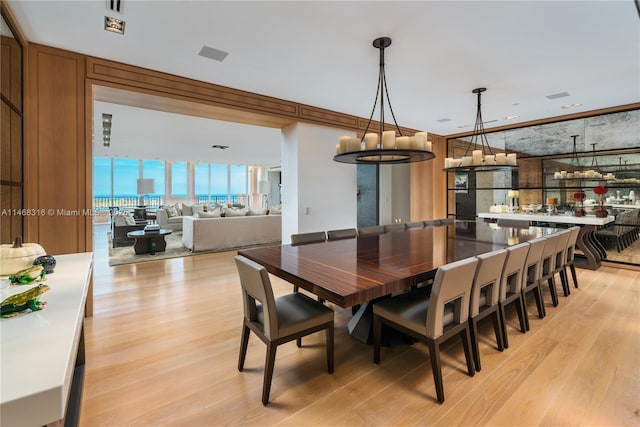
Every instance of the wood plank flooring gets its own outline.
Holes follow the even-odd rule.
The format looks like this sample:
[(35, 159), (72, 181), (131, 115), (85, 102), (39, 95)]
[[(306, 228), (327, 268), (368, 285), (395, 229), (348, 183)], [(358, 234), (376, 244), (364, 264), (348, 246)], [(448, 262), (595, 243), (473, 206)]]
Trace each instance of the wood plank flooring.
[[(520, 334), (514, 309), (508, 311), (510, 348), (501, 353), (495, 349), (495, 339), (489, 320), (480, 324), (482, 370), (473, 377), (466, 375), (461, 344), (453, 341), (442, 353), (446, 402), (437, 404), (427, 349), (424, 344), (401, 344), (383, 348), (381, 365), (372, 363), (372, 347), (350, 337), (345, 330), (352, 311), (336, 307), (336, 373), (327, 375), (323, 333), (306, 337), (300, 350), (293, 342), (278, 348), (270, 404), (264, 408), (260, 402), (265, 352), (265, 347), (255, 336), (251, 336), (244, 373), (237, 372), (242, 312), (240, 290), (232, 252), (108, 267), (105, 253), (96, 250), (94, 317), (86, 320), (86, 371), (81, 419), (81, 426), (155, 426), (282, 425), (286, 426), (453, 425), (531, 426), (540, 425), (640, 426), (640, 272), (604, 267), (597, 271), (578, 270), (579, 286), (554, 309), (546, 292), (547, 318), (537, 319), (533, 299), (529, 304), (531, 331)], [(272, 277), (275, 294), (290, 293), (291, 285)], [(100, 248), (100, 237), (96, 235), (96, 248)]]

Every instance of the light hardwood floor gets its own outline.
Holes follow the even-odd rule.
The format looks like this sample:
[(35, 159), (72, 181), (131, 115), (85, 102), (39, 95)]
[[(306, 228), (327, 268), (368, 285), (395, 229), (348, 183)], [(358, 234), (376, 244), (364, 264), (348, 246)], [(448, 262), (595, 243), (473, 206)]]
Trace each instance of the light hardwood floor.
[[(533, 300), (530, 304), (531, 331), (520, 334), (514, 310), (508, 311), (510, 348), (501, 353), (496, 350), (490, 321), (480, 325), (482, 371), (471, 378), (464, 373), (464, 357), (460, 343), (451, 343), (442, 355), (446, 402), (438, 405), (426, 346), (401, 344), (383, 348), (381, 365), (372, 363), (372, 347), (350, 337), (345, 330), (352, 311), (336, 307), (336, 373), (327, 375), (323, 333), (304, 338), (301, 350), (293, 342), (279, 347), (269, 405), (264, 408), (260, 401), (266, 347), (255, 336), (251, 336), (244, 373), (237, 370), (242, 315), (241, 296), (232, 252), (196, 256), (113, 267), (106, 266), (106, 252), (96, 251), (94, 316), (86, 321), (86, 371), (81, 419), (81, 426), (148, 426), (289, 425), (293, 426), (338, 425), (457, 425), (527, 426), (544, 425), (607, 426), (640, 425), (640, 272), (604, 267), (595, 272), (578, 270), (579, 286), (555, 308), (547, 304), (547, 318), (537, 319)], [(291, 291), (291, 285), (272, 277), (276, 295)], [(100, 236), (96, 236), (96, 248), (100, 248)]]

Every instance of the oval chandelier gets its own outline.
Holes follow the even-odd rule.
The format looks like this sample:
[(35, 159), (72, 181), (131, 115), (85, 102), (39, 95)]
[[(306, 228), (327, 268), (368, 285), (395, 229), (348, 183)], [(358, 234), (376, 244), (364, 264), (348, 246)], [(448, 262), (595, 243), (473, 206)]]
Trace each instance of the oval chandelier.
[[(417, 162), (433, 159), (435, 155), (432, 151), (432, 142), (427, 140), (427, 132), (418, 132), (413, 136), (403, 136), (397, 122), (390, 103), (386, 81), (384, 57), (384, 49), (391, 45), (391, 39), (387, 37), (381, 37), (373, 40), (373, 46), (380, 51), (379, 75), (376, 96), (371, 114), (362, 138), (354, 138), (347, 136), (342, 136), (336, 146), (336, 154), (333, 159), (338, 162), (353, 164), (391, 164)], [(384, 110), (385, 95), (397, 131), (400, 136), (396, 137), (396, 130), (385, 131)], [(380, 100), (380, 130), (376, 132), (368, 132), (376, 107), (379, 98)]]

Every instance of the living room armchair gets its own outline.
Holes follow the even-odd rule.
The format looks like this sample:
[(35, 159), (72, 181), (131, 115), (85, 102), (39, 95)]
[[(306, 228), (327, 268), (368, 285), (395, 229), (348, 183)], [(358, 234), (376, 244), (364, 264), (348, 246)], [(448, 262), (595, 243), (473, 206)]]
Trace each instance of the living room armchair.
[(127, 237), (127, 233), (138, 230), (143, 230), (147, 224), (147, 220), (135, 220), (135, 225), (128, 222), (124, 215), (114, 215), (112, 225), (112, 244), (114, 248), (124, 246), (128, 246), (134, 244), (134, 239)]

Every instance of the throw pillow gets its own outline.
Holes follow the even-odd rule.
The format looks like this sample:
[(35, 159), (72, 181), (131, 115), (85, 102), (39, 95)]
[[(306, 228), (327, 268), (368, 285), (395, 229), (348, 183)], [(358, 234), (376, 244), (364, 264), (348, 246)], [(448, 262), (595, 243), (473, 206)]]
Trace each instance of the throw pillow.
[(135, 219), (131, 213), (129, 212), (125, 212), (124, 215), (124, 217), (126, 225), (136, 225)]
[(248, 216), (266, 215), (268, 211), (267, 210), (266, 208), (262, 208), (264, 209), (259, 209), (253, 210), (255, 209), (249, 209), (247, 215)]
[(170, 205), (164, 208), (167, 214), (167, 217), (170, 218), (178, 216), (178, 213), (175, 205)]
[(182, 209), (181, 207), (182, 215), (185, 216), (192, 216), (193, 214), (193, 207), (192, 205), (188, 205), (182, 204)]
[(196, 204), (192, 206), (192, 215), (197, 218), (196, 214), (204, 211), (204, 207), (205, 206)]
[(203, 212), (198, 212), (198, 218), (217, 218), (221, 217), (221, 214), (219, 210), (215, 210), (210, 212), (201, 211)]
[(223, 210), (225, 217), (229, 217), (246, 216), (248, 212), (248, 208), (241, 208), (243, 209), (237, 208), (226, 208)]
[(281, 215), (282, 212), (280, 208), (278, 207), (272, 206), (269, 210), (269, 215)]

